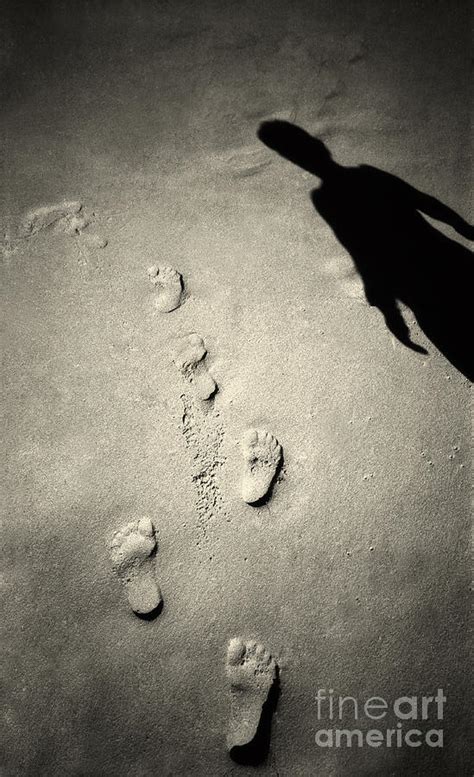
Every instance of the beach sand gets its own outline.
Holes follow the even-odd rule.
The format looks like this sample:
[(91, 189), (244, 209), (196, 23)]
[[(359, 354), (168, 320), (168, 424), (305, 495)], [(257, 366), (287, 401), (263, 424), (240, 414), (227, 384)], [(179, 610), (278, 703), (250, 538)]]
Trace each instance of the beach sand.
[[(4, 430), (5, 466), (3, 620), (6, 685), (4, 774), (13, 777), (158, 777), (265, 774), (286, 777), (396, 775), (467, 775), (468, 681), (467, 645), (470, 455), (469, 382), (426, 337), (407, 308), (403, 313), (414, 339), (428, 354), (410, 351), (387, 330), (381, 311), (368, 305), (352, 260), (309, 199), (318, 179), (268, 149), (256, 136), (261, 121), (280, 118), (319, 136), (342, 166), (373, 165), (436, 197), (466, 219), (469, 190), (467, 2), (277, 2), (58, 2), (12, 4), (5, 61), (8, 92), (4, 117), (6, 152), (3, 228)], [(419, 728), (444, 728), (444, 747), (322, 748), (315, 743), (316, 730), (336, 725), (317, 716), (316, 693), (322, 688), (358, 700), (434, 694), (441, 687), (447, 699), (444, 720), (423, 721)], [(230, 697), (225, 667), (227, 645), (234, 637), (260, 641), (278, 662), (280, 684), (268, 756), (260, 766), (236, 764), (226, 750)], [(148, 620), (135, 616), (110, 561), (113, 532), (147, 515), (156, 529), (156, 577), (164, 603), (158, 617)], [(252, 427), (275, 434), (285, 457), (268, 501), (254, 506), (241, 499), (242, 437)], [(177, 340), (197, 333), (208, 351), (202, 362), (219, 389), (211, 399), (201, 400), (173, 360)], [(157, 308), (148, 268), (170, 266), (182, 274), (182, 304), (165, 314)], [(47, 224), (37, 208), (59, 206)], [(363, 719), (358, 728), (385, 728), (387, 723)], [(443, 224), (439, 231), (465, 242)], [(343, 728), (357, 727), (349, 714)]]

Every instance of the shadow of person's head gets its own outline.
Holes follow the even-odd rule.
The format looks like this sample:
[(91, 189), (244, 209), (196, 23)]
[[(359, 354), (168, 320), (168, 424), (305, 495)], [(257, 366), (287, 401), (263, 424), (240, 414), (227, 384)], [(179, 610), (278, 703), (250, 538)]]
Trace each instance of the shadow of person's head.
[(268, 147), (308, 172), (321, 178), (325, 178), (336, 166), (330, 152), (322, 141), (311, 135), (301, 128), (289, 122), (281, 120), (270, 120), (262, 123), (257, 132), (258, 138)]

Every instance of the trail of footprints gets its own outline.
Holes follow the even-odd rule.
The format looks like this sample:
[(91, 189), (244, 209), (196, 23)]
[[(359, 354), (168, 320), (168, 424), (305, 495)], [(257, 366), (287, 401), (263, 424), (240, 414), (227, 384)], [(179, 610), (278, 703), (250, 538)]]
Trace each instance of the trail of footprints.
[[(195, 508), (204, 538), (208, 521), (221, 511), (222, 500), (216, 480), (217, 470), (225, 463), (219, 452), (225, 431), (217, 412), (212, 412), (212, 400), (219, 388), (207, 368), (205, 360), (207, 352), (203, 338), (194, 331), (172, 343), (170, 356), (182, 378), (186, 390), (180, 396), (183, 404), (182, 431), (186, 446), (192, 454), (192, 478), (195, 484), (197, 496)], [(260, 726), (263, 710), (267, 707), (278, 680), (278, 665), (263, 644), (237, 637), (229, 640), (225, 667), (230, 695), (230, 714), (226, 746), (233, 757), (255, 741)], [(115, 532), (110, 543), (111, 565), (122, 585), (130, 607), (137, 616), (149, 620), (157, 616), (163, 607), (163, 599), (157, 576), (157, 550), (156, 529), (149, 517), (143, 517), (126, 524)], [(249, 429), (241, 439), (242, 460), (241, 498), (250, 505), (257, 505), (268, 499), (282, 461), (282, 447), (271, 433), (260, 429)], [(80, 201), (66, 201), (56, 205), (44, 206), (28, 212), (13, 237), (9, 237), (9, 245), (29, 238), (50, 227), (65, 234), (77, 237), (94, 221), (94, 214), (88, 214)], [(148, 277), (155, 290), (154, 305), (157, 311), (164, 314), (177, 310), (185, 300), (185, 290), (182, 275), (172, 267), (154, 265), (148, 269)], [(86, 233), (84, 244), (94, 248), (104, 248), (108, 241), (100, 235)]]
[[(219, 453), (225, 430), (216, 412), (212, 412), (212, 401), (219, 388), (207, 368), (205, 360), (207, 352), (203, 338), (194, 332), (175, 340), (170, 349), (170, 356), (184, 384), (184, 391), (180, 395), (183, 404), (182, 431), (186, 446), (192, 452), (193, 470), (192, 477), (196, 487), (197, 498), (195, 508), (204, 536), (206, 536), (206, 523), (220, 512), (222, 500), (216, 481), (217, 470), (225, 463)], [(238, 637), (229, 640), (225, 668), (230, 696), (230, 713), (227, 738), (227, 749), (234, 759), (254, 742), (261, 722), (262, 711), (267, 707), (278, 678), (278, 665), (264, 645)], [(163, 601), (157, 577), (157, 544), (155, 528), (150, 518), (144, 517), (127, 524), (115, 532), (110, 544), (112, 567), (121, 582), (130, 607), (137, 616), (147, 619), (155, 618), (162, 609)], [(248, 429), (241, 439), (242, 466), (241, 497), (247, 504), (256, 506), (268, 499), (282, 462), (282, 447), (273, 434), (263, 429)], [(154, 289), (154, 306), (159, 313), (169, 313), (178, 309), (186, 298), (182, 275), (170, 266), (151, 266), (147, 272)]]

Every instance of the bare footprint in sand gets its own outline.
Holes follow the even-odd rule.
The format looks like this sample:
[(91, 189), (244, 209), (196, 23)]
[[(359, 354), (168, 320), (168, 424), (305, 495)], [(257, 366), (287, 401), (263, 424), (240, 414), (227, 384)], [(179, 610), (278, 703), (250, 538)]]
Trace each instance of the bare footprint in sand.
[(111, 554), (113, 567), (124, 585), (130, 605), (133, 611), (139, 615), (149, 615), (158, 611), (162, 603), (162, 594), (155, 578), (154, 559), (156, 551), (156, 543), (154, 526), (149, 518), (143, 518), (137, 521), (131, 522), (115, 533), (111, 543)]
[(242, 452), (245, 462), (242, 484), (242, 497), (245, 502), (252, 504), (261, 500), (266, 496), (277, 473), (282, 456), (282, 449), (276, 438), (270, 433), (263, 430), (250, 429), (244, 436), (242, 443)]
[(17, 238), (28, 238), (47, 228), (60, 222), (65, 224), (74, 219), (79, 220), (83, 218), (83, 206), (81, 201), (65, 201), (56, 205), (41, 206), (26, 213), (18, 229)]
[(229, 751), (237, 747), (242, 747), (249, 744), (255, 737), (259, 726), (263, 706), (267, 700), (271, 688), (277, 677), (277, 666), (275, 661), (263, 645), (253, 641), (246, 642), (240, 638), (230, 639), (227, 652), (226, 671), (230, 684), (231, 706), (229, 728), (227, 738), (227, 746)]
[(207, 352), (202, 338), (194, 332), (182, 338), (176, 343), (172, 353), (173, 361), (183, 375), (193, 388), (198, 398), (202, 400), (210, 399), (217, 390), (217, 386), (214, 380), (207, 370), (204, 360)]
[(158, 289), (158, 293), (155, 298), (155, 308), (161, 312), (170, 312), (179, 307), (182, 301), (183, 283), (181, 274), (173, 268), (168, 266), (158, 266), (154, 265), (148, 269), (148, 274), (150, 279), (154, 286)]

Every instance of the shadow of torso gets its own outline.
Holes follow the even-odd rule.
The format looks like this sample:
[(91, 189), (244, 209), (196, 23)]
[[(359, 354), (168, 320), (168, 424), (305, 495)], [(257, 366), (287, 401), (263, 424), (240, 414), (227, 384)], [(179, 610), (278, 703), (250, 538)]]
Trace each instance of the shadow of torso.
[(447, 216), (455, 216), (454, 212), (392, 175), (368, 166), (349, 168), (334, 165), (330, 175), (326, 176), (320, 188), (314, 190), (311, 195), (316, 210), (327, 222), (340, 242), (350, 254), (363, 281), (367, 301), (380, 309), (390, 330), (404, 345), (423, 351), (410, 340), (408, 329), (397, 308), (397, 302), (403, 302), (411, 309), (421, 328), (434, 345), (462, 372), (472, 381), (474, 376), (470, 339), (472, 328), (472, 254), (468, 249), (439, 232), (421, 215), (420, 210), (455, 226)]

